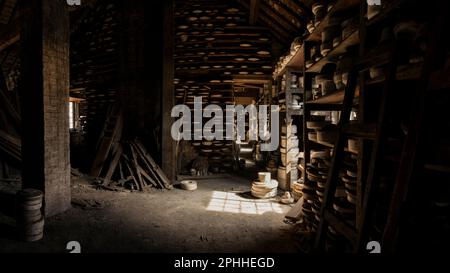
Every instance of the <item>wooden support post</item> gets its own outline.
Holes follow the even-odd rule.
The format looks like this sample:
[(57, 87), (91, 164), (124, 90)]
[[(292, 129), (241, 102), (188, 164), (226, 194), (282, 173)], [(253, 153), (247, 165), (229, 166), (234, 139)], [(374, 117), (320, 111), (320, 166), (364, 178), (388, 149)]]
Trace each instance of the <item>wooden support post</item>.
[(71, 203), (70, 182), (70, 147), (68, 109), (69, 95), (69, 16), (66, 1), (30, 0), (22, 2), (24, 25), (21, 42), (22, 46), (21, 72), (22, 78), (21, 94), (22, 102), (22, 155), (23, 159), (22, 178), (24, 188), (35, 188), (41, 190), (45, 193), (44, 202), (44, 209), (46, 217), (63, 212), (69, 208)]
[(250, 17), (249, 21), (251, 25), (256, 25), (259, 13), (260, 4), (260, 0), (251, 0), (250, 5)]
[[(359, 145), (359, 151), (357, 161), (357, 191), (356, 214), (356, 228), (358, 229), (362, 226), (363, 202), (363, 197), (365, 185), (365, 181), (367, 180), (367, 172), (370, 162), (370, 151), (371, 141), (366, 139), (361, 139)], [(366, 76), (364, 72), (359, 72), (359, 83), (360, 89), (358, 113), (359, 116), (358, 121), (361, 125), (367, 124), (369, 120), (369, 113), (366, 112), (367, 104), (371, 102), (369, 101), (365, 86)], [(365, 23), (365, 15), (367, 11), (367, 5), (363, 2), (360, 6), (360, 22), (359, 26), (360, 44), (360, 57), (366, 56), (366, 47), (367, 31)]]
[(174, 9), (172, 0), (167, 1), (164, 1), (163, 10), (164, 19), (163, 20), (164, 34), (163, 69), (162, 92), (162, 109), (163, 113), (162, 122), (162, 169), (173, 184), (174, 178), (175, 180), (177, 166), (176, 165), (177, 159), (176, 161), (175, 148), (176, 144), (171, 135), (171, 127), (173, 123), (173, 119), (171, 116), (171, 112), (174, 105), (175, 96), (173, 87), (174, 73), (174, 63), (173, 59), (174, 45), (174, 21), (173, 17)]
[(116, 152), (111, 163), (104, 180), (103, 183), (104, 185), (108, 185), (108, 184), (111, 180), (112, 176), (113, 176), (117, 166), (118, 166), (120, 158), (121, 158), (123, 150), (122, 149), (121, 145), (119, 144)]
[(121, 26), (120, 38), (121, 44), (120, 80), (121, 88), (120, 97), (124, 115), (124, 138), (129, 140), (138, 137), (146, 138), (145, 132), (147, 127), (151, 127), (145, 122), (148, 118), (150, 105), (147, 103), (149, 98), (152, 94), (145, 88), (145, 82), (151, 79), (144, 74), (145, 66), (144, 55), (145, 55), (144, 40), (146, 36), (144, 22), (144, 1), (138, 0), (131, 0), (127, 1), (120, 1), (121, 18), (120, 16)]

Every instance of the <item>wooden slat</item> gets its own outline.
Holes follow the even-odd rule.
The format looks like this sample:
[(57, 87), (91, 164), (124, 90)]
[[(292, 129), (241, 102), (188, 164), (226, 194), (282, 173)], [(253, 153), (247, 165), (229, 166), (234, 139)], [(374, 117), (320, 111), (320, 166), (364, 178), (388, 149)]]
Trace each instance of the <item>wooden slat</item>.
[(141, 152), (149, 163), (155, 173), (159, 176), (160, 180), (164, 183), (166, 187), (168, 187), (172, 184), (168, 178), (159, 166), (156, 164), (151, 156), (146, 150), (142, 144), (138, 141), (137, 140), (136, 144), (139, 148)]
[(137, 154), (133, 146), (131, 145), (129, 146), (131, 151), (132, 157), (132, 162), (136, 171), (137, 176), (137, 180), (141, 188), (141, 190), (144, 190), (146, 186), (143, 180), (142, 181), (142, 176), (140, 171), (138, 170), (139, 166), (138, 161)]
[[(159, 176), (153, 169), (146, 157), (145, 155), (145, 151), (141, 151), (143, 150), (137, 145), (138, 144), (132, 143), (129, 145), (133, 145), (134, 149), (135, 149), (142, 159), (142, 160), (147, 168), (147, 169), (152, 178), (153, 176), (153, 180), (157, 182), (161, 188), (165, 188), (166, 187), (163, 182)], [(154, 186), (157, 187), (157, 185)]]
[(139, 166), (137, 166), (137, 170), (140, 174), (141, 175), (155, 187), (159, 187), (158, 186), (155, 181), (151, 178), (147, 172), (145, 172), (145, 170)]
[(0, 28), (0, 51), (1, 51), (16, 43), (20, 40), (20, 28), (21, 24), (16, 20), (7, 25)]
[(127, 156), (124, 155), (123, 157), (125, 158), (124, 162), (126, 167), (129, 172), (136, 187), (136, 189), (140, 189), (141, 187), (138, 181), (137, 181), (135, 176), (133, 175), (134, 173), (130, 165), (131, 162), (130, 161)]
[(122, 155), (123, 150), (122, 149), (121, 145), (119, 143), (119, 145), (111, 163), (109, 167), (106, 175), (104, 179), (103, 184), (107, 184), (110, 182), (113, 175), (119, 163), (119, 161)]
[[(114, 120), (109, 120), (106, 122), (115, 122), (114, 125), (115, 125), (111, 136), (108, 137), (104, 135), (101, 138), (99, 147), (91, 169), (90, 175), (96, 177), (100, 176), (103, 168), (103, 164), (104, 164), (112, 147), (113, 147), (115, 141), (118, 141), (117, 136), (121, 135), (123, 124), (123, 118), (121, 113), (119, 113), (117, 119), (113, 121)], [(118, 113), (113, 113), (110, 115), (114, 115)]]
[(326, 211), (324, 215), (325, 219), (332, 227), (336, 229), (336, 231), (345, 237), (354, 245), (355, 245), (357, 241), (357, 237), (356, 230), (348, 224), (347, 225), (346, 221), (340, 219), (332, 213), (328, 211)]

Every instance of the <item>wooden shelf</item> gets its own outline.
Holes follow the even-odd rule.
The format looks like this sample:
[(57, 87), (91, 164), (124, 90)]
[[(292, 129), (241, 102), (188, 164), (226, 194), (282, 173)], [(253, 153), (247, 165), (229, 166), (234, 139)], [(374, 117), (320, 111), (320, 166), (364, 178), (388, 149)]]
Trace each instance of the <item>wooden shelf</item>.
[(288, 67), (292, 69), (300, 70), (303, 68), (304, 58), (303, 49), (303, 45), (302, 47), (297, 50), (297, 51), (291, 59), (287, 64), (286, 67)]
[(295, 115), (299, 116), (303, 115), (303, 109), (293, 109), (289, 108), (287, 111), (291, 114), (289, 115)]
[(384, 21), (388, 18), (392, 17), (391, 15), (405, 2), (407, 1), (405, 0), (396, 0), (389, 5), (389, 6), (384, 9), (378, 14), (374, 17), (372, 19), (368, 20), (367, 25), (368, 27), (372, 26), (377, 25)]
[(312, 140), (308, 138), (308, 141), (312, 143), (318, 144), (329, 148), (334, 148), (334, 145), (329, 143), (317, 142), (319, 141)]
[(355, 244), (358, 238), (357, 239), (357, 234), (354, 227), (347, 221), (341, 219), (328, 210), (326, 210), (324, 214), (325, 219), (336, 229), (336, 231), (345, 237), (349, 240), (354, 244)]
[[(315, 141), (308, 139), (309, 142), (317, 144), (330, 148), (334, 148), (335, 145), (328, 143), (326, 143)], [(347, 146), (345, 149), (344, 147), (344, 151), (350, 153), (355, 154), (359, 154), (349, 150)]]
[(320, 73), (321, 69), (328, 63), (336, 61), (338, 56), (341, 55), (346, 52), (346, 49), (351, 46), (356, 45), (359, 43), (359, 31), (357, 30), (344, 40), (336, 47), (331, 50), (328, 55), (324, 57), (317, 62), (312, 65), (312, 66), (305, 71), (310, 72)]
[[(325, 17), (321, 22), (314, 30), (304, 41), (321, 41), (322, 31), (328, 24), (330, 17), (334, 14), (356, 6), (361, 2), (358, 0), (338, 0), (335, 4), (332, 9)], [(280, 72), (275, 76), (277, 77), (283, 74), (286, 68), (290, 68), (298, 70), (302, 70), (304, 62), (304, 49), (303, 44), (295, 53)]]
[[(344, 90), (340, 90), (340, 91), (335, 92), (319, 98), (315, 100), (308, 101), (307, 104), (342, 104), (344, 99), (345, 92)], [(355, 98), (359, 97), (360, 90), (358, 86), (357, 89), (355, 91)]]
[(351, 138), (355, 138), (370, 139), (375, 140), (376, 136), (377, 126), (376, 124), (364, 124), (364, 125), (356, 123), (357, 124), (349, 124), (344, 128), (344, 132), (347, 136)]
[(450, 174), (450, 166), (439, 165), (433, 164), (425, 164), (424, 166), (426, 170), (433, 171), (443, 173)]
[(307, 104), (340, 104), (343, 102), (344, 96), (344, 92), (343, 90), (341, 91), (335, 92), (331, 94), (321, 97), (315, 100), (308, 101)]
[[(416, 80), (420, 79), (422, 68), (422, 64), (412, 64), (405, 67), (399, 67), (397, 71), (397, 74), (396, 79), (400, 81), (412, 80)], [(372, 79), (367, 81), (365, 85), (371, 85), (381, 83), (385, 81), (385, 77), (383, 75), (383, 77)]]
[(330, 17), (335, 14), (357, 6), (360, 2), (359, 0), (338, 0), (330, 11), (321, 22), (308, 37), (305, 41), (321, 41), (322, 37), (322, 32), (327, 25), (328, 27)]
[(359, 60), (356, 65), (356, 66), (360, 71), (364, 71), (369, 69), (372, 67), (379, 67), (387, 64), (391, 62), (391, 52), (392, 50), (395, 46), (395, 42), (388, 42), (388, 43), (380, 45), (378, 45), (371, 49), (366, 55), (359, 59)]
[(271, 81), (271, 77), (268, 75), (233, 75), (233, 80), (235, 84), (239, 83), (250, 84), (266, 84), (270, 82)]

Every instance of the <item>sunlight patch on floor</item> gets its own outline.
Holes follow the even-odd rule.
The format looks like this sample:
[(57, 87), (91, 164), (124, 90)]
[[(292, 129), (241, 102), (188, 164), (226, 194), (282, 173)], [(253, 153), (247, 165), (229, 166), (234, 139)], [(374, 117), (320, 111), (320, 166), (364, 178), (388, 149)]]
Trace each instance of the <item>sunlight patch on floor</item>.
[(271, 202), (268, 200), (247, 199), (240, 196), (236, 192), (231, 192), (213, 191), (212, 197), (208, 206), (205, 210), (212, 211), (234, 213), (252, 214), (255, 215), (261, 215), (267, 212), (283, 213), (281, 206), (277, 203)]

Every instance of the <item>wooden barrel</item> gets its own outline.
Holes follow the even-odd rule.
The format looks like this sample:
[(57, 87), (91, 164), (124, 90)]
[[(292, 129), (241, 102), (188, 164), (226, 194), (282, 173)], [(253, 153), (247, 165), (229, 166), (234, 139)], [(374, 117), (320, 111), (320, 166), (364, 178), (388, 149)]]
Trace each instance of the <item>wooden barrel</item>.
[(33, 189), (25, 189), (17, 192), (17, 204), (16, 219), (19, 235), (21, 239), (28, 242), (37, 241), (43, 238), (44, 222), (44, 218), (41, 213), (43, 194), (41, 191)]
[(31, 211), (19, 211), (17, 214), (17, 222), (26, 224), (27, 223), (33, 223), (41, 219), (42, 215), (41, 211), (39, 210), (33, 210)]
[(25, 241), (28, 242), (32, 242), (40, 240), (43, 238), (44, 226), (45, 221), (43, 216), (41, 216), (41, 217), (38, 221), (31, 223), (23, 224), (19, 226), (19, 230), (20, 238)]

